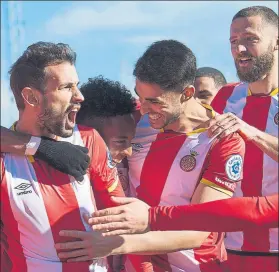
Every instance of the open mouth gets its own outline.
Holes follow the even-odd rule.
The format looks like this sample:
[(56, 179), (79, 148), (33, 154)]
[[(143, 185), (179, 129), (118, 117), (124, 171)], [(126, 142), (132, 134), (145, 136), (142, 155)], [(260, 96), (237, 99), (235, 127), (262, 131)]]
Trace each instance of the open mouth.
[(78, 110), (76, 107), (75, 109), (73, 109), (68, 113), (68, 117), (67, 120), (68, 118), (68, 122), (71, 128), (72, 127), (75, 125), (76, 121), (76, 117)]
[(239, 58), (238, 60), (239, 66), (244, 66), (244, 67), (250, 64), (252, 60), (252, 58), (244, 57), (246, 58), (242, 57), (244, 58)]

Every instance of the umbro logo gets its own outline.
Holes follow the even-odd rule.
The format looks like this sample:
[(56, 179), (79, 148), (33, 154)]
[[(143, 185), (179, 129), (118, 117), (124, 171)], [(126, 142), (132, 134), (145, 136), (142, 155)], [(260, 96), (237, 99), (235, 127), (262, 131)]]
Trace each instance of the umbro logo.
[(28, 188), (32, 186), (31, 185), (26, 183), (21, 183), (21, 184), (13, 188), (22, 192), (18, 192), (17, 195), (23, 195), (27, 194), (32, 193), (32, 190), (29, 190), (27, 191)]

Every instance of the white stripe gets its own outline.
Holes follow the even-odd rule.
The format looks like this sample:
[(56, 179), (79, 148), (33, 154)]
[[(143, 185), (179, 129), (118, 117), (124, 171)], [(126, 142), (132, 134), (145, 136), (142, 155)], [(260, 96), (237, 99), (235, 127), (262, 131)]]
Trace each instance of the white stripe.
[[(243, 114), (243, 110), (246, 104), (246, 98), (248, 94), (248, 84), (244, 83), (241, 83), (235, 87), (230, 97), (228, 98), (224, 112), (231, 112), (233, 113), (241, 119), (242, 119)], [(241, 248), (243, 244), (243, 232), (232, 232), (226, 234), (225, 243), (226, 248), (231, 249), (237, 250)], [(243, 197), (243, 193), (241, 189), (241, 182), (238, 182), (234, 193), (233, 197)], [(245, 165), (245, 160), (244, 163)]]
[[(37, 179), (32, 164), (24, 157), (6, 154), (4, 160), (6, 172), (8, 191), (11, 208), (15, 219), (18, 223), (18, 228), (20, 235), (20, 242), (23, 248), (23, 252), (27, 259), (28, 272), (38, 271), (33, 259), (49, 261), (59, 261), (54, 245), (54, 241), (43, 199)], [(21, 184), (32, 185), (27, 190), (14, 189)], [(61, 264), (55, 262), (55, 270), (51, 271), (60, 272), (61, 270)], [(31, 193), (20, 195), (17, 193), (29, 191)], [(42, 265), (40, 271), (43, 271), (44, 267)], [(28, 209), (32, 206), (32, 210)]]
[[(263, 163), (263, 171), (262, 192), (262, 196), (266, 196), (278, 193), (278, 163), (269, 157), (268, 155), (264, 154)], [(272, 99), (268, 115), (266, 130), (267, 133), (272, 135), (278, 138), (278, 125), (275, 124), (274, 119), (275, 116), (278, 112), (278, 99), (277, 95), (272, 97)], [(269, 234), (270, 250), (273, 251), (278, 251), (278, 228), (274, 228), (269, 230)]]

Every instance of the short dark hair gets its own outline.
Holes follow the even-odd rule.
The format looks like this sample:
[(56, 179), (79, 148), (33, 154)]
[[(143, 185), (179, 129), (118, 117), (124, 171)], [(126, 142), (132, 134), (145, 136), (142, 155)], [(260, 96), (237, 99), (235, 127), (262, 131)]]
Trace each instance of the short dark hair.
[(107, 79), (102, 76), (99, 76), (94, 78), (89, 78), (87, 83), (83, 84), (80, 89), (80, 90), (84, 97), (84, 102), (81, 103), (81, 108), (77, 115), (77, 123), (82, 123), (87, 120), (97, 117), (107, 118), (116, 116), (121, 115), (130, 114), (134, 112), (136, 108), (136, 101), (129, 90), (123, 85), (120, 82)]
[(197, 69), (196, 77), (209, 77), (213, 79), (216, 87), (219, 88), (220, 88), (228, 83), (227, 82), (223, 74), (218, 70), (214, 68), (210, 67), (202, 67)]
[(23, 99), (21, 95), (21, 91), (26, 87), (32, 87), (37, 89), (43, 92), (45, 87), (45, 82), (46, 78), (45, 69), (48, 66), (53, 65), (57, 65), (64, 62), (68, 62), (73, 65), (75, 64), (76, 60), (76, 54), (67, 44), (59, 43), (57, 44), (49, 42), (44, 42), (40, 41), (29, 46), (12, 66), (9, 72), (10, 74), (10, 86), (13, 92), (16, 102), (18, 109), (24, 109), (24, 103)]
[(238, 18), (245, 17), (260, 16), (266, 23), (275, 27), (278, 28), (278, 15), (271, 9), (267, 7), (263, 6), (252, 6), (243, 9), (236, 13), (232, 20), (233, 21)]
[(154, 43), (150, 46), (147, 49), (137, 62), (134, 69), (133, 74), (140, 81), (159, 85), (164, 91), (181, 91), (188, 85), (193, 84), (196, 72), (196, 58), (192, 51), (184, 44), (175, 40), (162, 40)]

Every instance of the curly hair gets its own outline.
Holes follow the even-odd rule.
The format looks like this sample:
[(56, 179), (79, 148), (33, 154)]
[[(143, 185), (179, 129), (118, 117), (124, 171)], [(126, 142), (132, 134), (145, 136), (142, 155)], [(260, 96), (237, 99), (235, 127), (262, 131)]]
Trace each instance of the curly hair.
[(145, 82), (159, 85), (163, 91), (176, 91), (181, 92), (186, 86), (194, 83), (196, 71), (196, 58), (192, 51), (184, 44), (175, 40), (162, 40), (154, 43), (150, 46), (147, 49), (137, 62), (134, 69), (133, 74), (138, 80)]
[(85, 83), (81, 86), (80, 90), (84, 97), (84, 102), (82, 102), (80, 110), (77, 115), (77, 123), (80, 123), (91, 118), (97, 117), (101, 117), (106, 118), (121, 115), (129, 114), (135, 111), (136, 105), (136, 101), (133, 97), (130, 91), (123, 85), (120, 82), (107, 79), (102, 76), (97, 76), (99, 77), (89, 78), (87, 83)]
[(26, 87), (33, 87), (43, 92), (45, 88), (46, 79), (45, 70), (46, 67), (52, 65), (56, 65), (64, 62), (68, 62), (73, 65), (75, 65), (76, 59), (76, 54), (67, 44), (59, 43), (57, 44), (49, 42), (42, 42), (40, 41), (29, 46), (12, 66), (9, 72), (10, 76), (10, 86), (13, 92), (18, 109), (24, 109), (24, 102), (21, 94), (22, 90)]

